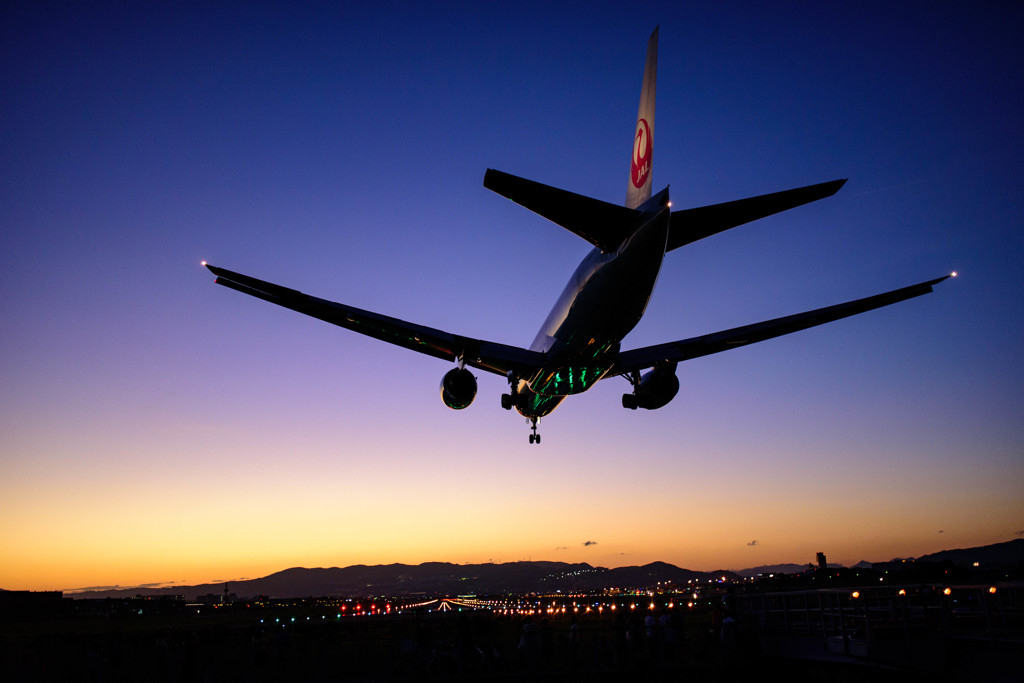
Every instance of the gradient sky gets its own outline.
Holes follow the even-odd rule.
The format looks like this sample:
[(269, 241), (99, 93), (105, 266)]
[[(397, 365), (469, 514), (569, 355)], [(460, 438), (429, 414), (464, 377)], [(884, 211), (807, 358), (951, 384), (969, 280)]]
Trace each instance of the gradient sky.
[[(816, 550), (845, 565), (1011, 540), (1024, 532), (1024, 275), (1024, 87), (1024, 11), (1019, 3), (783, 3), (707, 3), (361, 3), (89, 4), (4, 3), (0, 27), (0, 588), (35, 590), (255, 578), (290, 566), (552, 560), (619, 566), (662, 560), (699, 571), (813, 560)], [(527, 347), (588, 243), (481, 187), (488, 166), (619, 204), (624, 197), (646, 40), (660, 24), (654, 190), (671, 183), (675, 207), (699, 206), (839, 178), (851, 179), (835, 197), (692, 244), (669, 255), (646, 315), (622, 348), (684, 338), (877, 293), (959, 271), (928, 296), (826, 326), (680, 365), (680, 395), (661, 411), (624, 411), (619, 400), (628, 383), (614, 378), (568, 401), (541, 423), (542, 446), (530, 446), (526, 420), (499, 407), (504, 380), (480, 373), (477, 401), (461, 413), (441, 404), (437, 383), (450, 366), (216, 286), (200, 259), (320, 296), (470, 336)]]

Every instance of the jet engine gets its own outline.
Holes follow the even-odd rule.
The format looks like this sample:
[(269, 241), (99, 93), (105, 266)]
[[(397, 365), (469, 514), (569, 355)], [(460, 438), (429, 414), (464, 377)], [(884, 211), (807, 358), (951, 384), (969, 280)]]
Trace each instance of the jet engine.
[(441, 397), (445, 405), (453, 409), (461, 410), (469, 406), (474, 400), (477, 390), (477, 384), (475, 376), (468, 370), (464, 368), (453, 368), (443, 376), (440, 386)]
[(663, 407), (673, 399), (679, 390), (679, 381), (675, 373), (677, 364), (671, 363), (657, 366), (643, 375), (634, 386), (634, 392), (630, 394), (624, 394), (622, 398), (622, 404), (624, 408), (633, 410), (640, 408), (651, 410)]

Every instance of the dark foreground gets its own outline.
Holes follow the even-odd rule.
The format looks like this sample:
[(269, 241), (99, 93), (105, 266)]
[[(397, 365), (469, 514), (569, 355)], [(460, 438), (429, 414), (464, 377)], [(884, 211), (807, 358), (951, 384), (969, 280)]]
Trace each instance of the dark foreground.
[(678, 612), (670, 628), (645, 628), (641, 615), (582, 614), (575, 617), (563, 614), (528, 617), (472, 611), (341, 618), (299, 610), (262, 612), (224, 610), (199, 616), (186, 614), (145, 616), (115, 615), (70, 616), (42, 621), (22, 620), (0, 624), (0, 679), (7, 681), (165, 681), (169, 682), (435, 680), (570, 680), (729, 681), (776, 675), (802, 681), (907, 681), (907, 672), (861, 666), (767, 658), (758, 653), (756, 643), (741, 632), (727, 643), (713, 633), (706, 615)]

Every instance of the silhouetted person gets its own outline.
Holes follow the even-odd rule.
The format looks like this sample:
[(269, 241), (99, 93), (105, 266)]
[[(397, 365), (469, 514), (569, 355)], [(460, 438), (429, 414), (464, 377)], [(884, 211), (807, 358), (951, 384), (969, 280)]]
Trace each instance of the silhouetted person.
[(536, 670), (539, 662), (540, 654), (540, 638), (537, 626), (533, 621), (531, 617), (527, 616), (523, 621), (520, 633), (520, 638), (518, 648), (522, 660), (527, 670), (532, 671)]
[(663, 609), (661, 614), (658, 619), (658, 623), (661, 640), (661, 656), (664, 661), (671, 662), (675, 662), (675, 652), (677, 640), (676, 628), (671, 615), (667, 609)]
[(575, 667), (578, 661), (580, 645), (580, 635), (577, 617), (574, 615), (570, 620), (568, 639), (570, 664)]

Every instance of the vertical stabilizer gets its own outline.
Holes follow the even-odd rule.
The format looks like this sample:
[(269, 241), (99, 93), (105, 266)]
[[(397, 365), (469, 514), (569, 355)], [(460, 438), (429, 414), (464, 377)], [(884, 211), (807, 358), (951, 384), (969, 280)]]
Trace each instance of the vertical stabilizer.
[(652, 160), (654, 124), (657, 59), (658, 30), (657, 26), (649, 38), (646, 56), (644, 74), (637, 119), (632, 148), (629, 178), (625, 206), (634, 209), (651, 197), (652, 179)]

